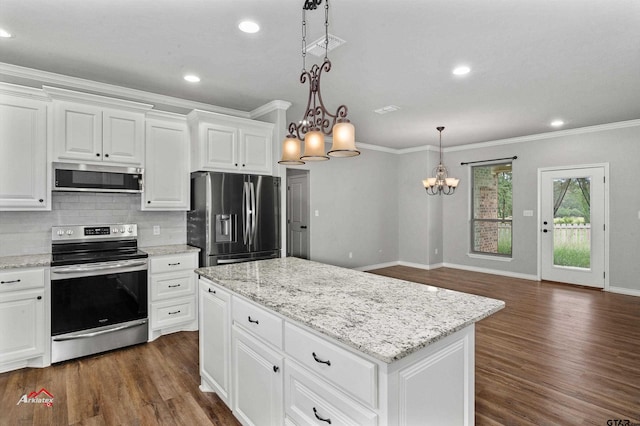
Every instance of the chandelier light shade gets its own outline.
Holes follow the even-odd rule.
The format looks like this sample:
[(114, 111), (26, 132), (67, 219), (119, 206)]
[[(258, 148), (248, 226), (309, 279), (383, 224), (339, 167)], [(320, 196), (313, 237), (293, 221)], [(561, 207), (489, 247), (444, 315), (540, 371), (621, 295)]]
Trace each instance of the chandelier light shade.
[(324, 161), (329, 160), (329, 156), (325, 155), (324, 148), (324, 137), (323, 133), (317, 130), (314, 130), (307, 133), (305, 137), (305, 144), (304, 153), (300, 160), (305, 161)]
[(282, 153), (282, 157), (279, 163), (285, 165), (299, 165), (306, 164), (300, 158), (300, 140), (294, 136), (288, 135), (285, 139), (283, 143)]
[[(302, 51), (303, 67), (300, 77), (300, 83), (309, 83), (309, 92), (306, 110), (301, 120), (297, 123), (291, 122), (288, 127), (288, 135), (283, 142), (282, 157), (278, 163), (285, 165), (298, 165), (305, 164), (305, 161), (325, 161), (331, 157), (352, 157), (360, 154), (355, 145), (355, 128), (347, 118), (348, 111), (346, 105), (340, 105), (334, 113), (329, 112), (324, 105), (320, 89), (320, 81), (323, 72), (329, 72), (331, 68), (331, 63), (328, 58), (329, 28), (329, 0), (304, 0), (302, 15)], [(306, 70), (306, 11), (315, 9), (325, 1), (325, 55), (323, 63), (319, 66), (315, 63), (310, 70)], [(296, 159), (294, 152), (292, 138), (304, 143), (304, 154)], [(331, 150), (325, 155), (324, 136), (333, 136), (333, 145)]]
[(442, 194), (447, 195), (452, 195), (455, 191), (459, 183), (459, 179), (450, 177), (449, 178), (447, 168), (443, 165), (442, 154), (442, 132), (445, 128), (441, 126), (436, 128), (439, 132), (439, 164), (432, 172), (435, 177), (428, 177), (422, 181), (427, 194), (432, 195), (438, 195)]

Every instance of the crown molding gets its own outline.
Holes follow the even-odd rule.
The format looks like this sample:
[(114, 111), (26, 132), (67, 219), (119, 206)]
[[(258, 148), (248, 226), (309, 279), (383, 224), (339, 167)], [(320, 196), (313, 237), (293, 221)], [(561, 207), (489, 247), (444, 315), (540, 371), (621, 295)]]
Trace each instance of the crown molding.
[(439, 150), (437, 146), (429, 145), (425, 145), (427, 146), (423, 146), (408, 148), (394, 150), (396, 154), (405, 154), (418, 152), (427, 151), (431, 151), (438, 152), (438, 149)]
[(44, 93), (41, 89), (23, 86), (10, 83), (0, 82), (0, 94), (20, 97), (42, 101), (46, 101), (50, 102), (51, 98)]
[(292, 103), (287, 101), (279, 100), (274, 100), (249, 112), (249, 118), (253, 119), (267, 114), (274, 111), (279, 110), (286, 111), (291, 107)]
[(579, 128), (564, 130), (511, 138), (451, 147), (443, 149), (443, 152), (449, 152), (462, 151), (497, 146), (522, 143), (583, 134), (632, 127), (640, 126), (640, 119), (636, 119), (626, 121), (597, 125)]
[(250, 118), (249, 112), (193, 101), (158, 94), (84, 79), (54, 73), (0, 62), (0, 74), (26, 79), (33, 80), (42, 84), (52, 84), (62, 86), (76, 90), (82, 90), (94, 92), (109, 96), (123, 97), (149, 103), (163, 105), (190, 110), (197, 109), (215, 112), (222, 114), (245, 118)]
[(56, 100), (87, 103), (104, 107), (114, 107), (130, 111), (139, 112), (145, 112), (153, 108), (153, 105), (98, 95), (53, 87), (49, 86), (42, 86), (43, 90), (51, 99)]

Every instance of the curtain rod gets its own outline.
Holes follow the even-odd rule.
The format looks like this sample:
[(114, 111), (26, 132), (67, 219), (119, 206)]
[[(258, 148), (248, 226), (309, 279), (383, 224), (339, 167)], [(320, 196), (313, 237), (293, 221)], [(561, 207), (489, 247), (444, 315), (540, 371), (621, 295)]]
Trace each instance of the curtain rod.
[(500, 158), (487, 160), (474, 161), (468, 162), (462, 162), (459, 164), (464, 165), (479, 163), (490, 162), (502, 160), (514, 160), (518, 158), (517, 156), (513, 156), (513, 157)]

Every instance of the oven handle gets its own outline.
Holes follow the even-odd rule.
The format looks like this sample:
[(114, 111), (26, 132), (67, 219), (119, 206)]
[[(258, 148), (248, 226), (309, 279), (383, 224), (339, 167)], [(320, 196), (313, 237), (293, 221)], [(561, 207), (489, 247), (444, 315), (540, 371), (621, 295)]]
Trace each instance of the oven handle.
[(147, 319), (125, 324), (117, 327), (111, 328), (89, 333), (77, 334), (57, 337), (53, 336), (52, 339), (54, 341), (64, 341), (80, 339), (93, 337), (109, 333), (131, 328), (146, 324)]
[(142, 266), (147, 264), (146, 261), (138, 262), (122, 263), (103, 265), (92, 264), (88, 264), (84, 266), (76, 266), (68, 268), (56, 268), (53, 272), (63, 274), (90, 271), (95, 271), (127, 267)]

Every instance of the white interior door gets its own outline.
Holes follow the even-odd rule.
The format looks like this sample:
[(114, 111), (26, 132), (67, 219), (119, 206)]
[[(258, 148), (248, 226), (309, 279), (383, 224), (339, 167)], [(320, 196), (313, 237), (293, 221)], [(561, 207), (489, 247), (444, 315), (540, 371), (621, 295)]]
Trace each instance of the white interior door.
[(605, 195), (605, 167), (590, 167), (540, 171), (541, 192), (540, 197), (541, 267), (541, 279), (602, 288), (605, 284), (606, 234)]
[(292, 174), (287, 176), (287, 222), (288, 234), (287, 255), (305, 259), (309, 259), (309, 193), (309, 179), (308, 172), (304, 172), (299, 174)]

